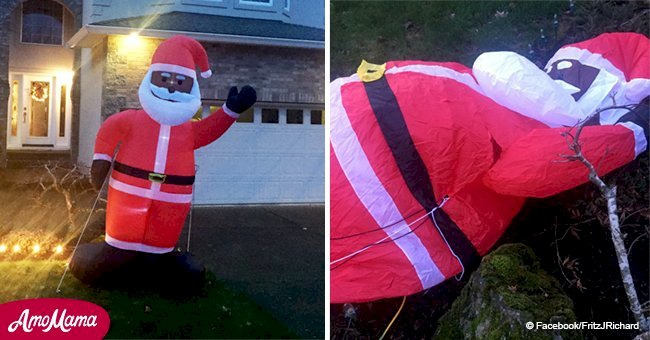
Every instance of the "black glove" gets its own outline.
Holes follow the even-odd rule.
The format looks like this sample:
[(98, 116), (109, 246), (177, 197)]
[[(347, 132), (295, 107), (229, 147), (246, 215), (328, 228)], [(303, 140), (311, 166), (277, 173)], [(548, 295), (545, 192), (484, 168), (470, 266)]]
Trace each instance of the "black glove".
[(231, 87), (229, 91), (227, 100), (226, 105), (229, 109), (239, 114), (245, 111), (251, 107), (255, 103), (257, 99), (256, 92), (251, 86), (245, 85), (247, 86), (242, 87), (241, 91), (238, 93), (237, 87)]
[(91, 169), (91, 180), (94, 187), (98, 190), (102, 187), (106, 177), (109, 171), (111, 166), (111, 162), (104, 160), (98, 160), (93, 161)]

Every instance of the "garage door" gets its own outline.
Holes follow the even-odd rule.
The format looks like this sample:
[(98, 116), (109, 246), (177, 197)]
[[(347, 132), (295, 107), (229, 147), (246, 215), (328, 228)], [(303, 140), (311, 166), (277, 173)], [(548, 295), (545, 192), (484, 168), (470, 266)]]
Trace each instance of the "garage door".
[(214, 204), (294, 203), (324, 203), (324, 132), (322, 108), (293, 106), (259, 105), (243, 114), (224, 136), (213, 143), (196, 151), (197, 172), (194, 203), (199, 205)]

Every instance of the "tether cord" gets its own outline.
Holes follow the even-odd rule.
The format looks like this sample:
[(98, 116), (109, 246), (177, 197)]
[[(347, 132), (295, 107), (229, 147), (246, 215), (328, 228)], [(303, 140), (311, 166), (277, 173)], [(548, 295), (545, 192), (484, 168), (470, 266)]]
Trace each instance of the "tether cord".
[[(354, 252), (330, 262), (330, 266), (339, 262), (355, 256), (377, 245), (384, 243), (387, 239), (391, 238), (391, 242), (413, 232), (416, 229), (411, 230), (410, 227), (416, 223), (422, 220), (428, 216), (433, 214), (437, 210), (441, 208), (446, 202), (448, 199), (446, 196), (441, 203), (425, 214), (417, 218), (417, 219), (410, 223), (389, 234), (385, 237), (377, 241), (367, 245)], [(402, 235), (393, 238), (393, 236), (407, 229), (409, 229), (409, 231)]]
[(405, 303), (406, 297), (407, 296), (404, 296), (401, 304), (398, 310), (388, 325), (383, 333), (379, 339), (379, 340), (383, 340), (384, 336), (385, 336), (400, 313)]
[(332, 241), (336, 241), (363, 235), (379, 231), (389, 228), (410, 218), (416, 215), (420, 210), (419, 208), (418, 211), (414, 212), (399, 220), (384, 226), (380, 226), (379, 228), (366, 230), (361, 232), (356, 233), (338, 237), (330, 237), (331, 242)]
[(337, 263), (350, 257), (355, 256), (367, 250), (376, 245), (381, 243), (389, 238), (405, 230), (410, 228), (410, 226), (418, 222), (427, 216), (434, 212), (429, 210), (429, 212), (410, 223), (405, 225), (397, 230), (389, 234), (380, 240), (361, 248), (354, 252), (335, 260), (330, 262), (330, 266)]
[[(192, 197), (190, 209), (189, 214), (189, 224), (188, 228), (187, 243), (186, 250), (189, 254), (190, 250), (190, 242), (192, 227), (193, 218), (193, 214), (195, 195), (195, 183), (193, 183), (192, 186)], [(195, 177), (199, 170), (199, 166), (197, 164), (195, 167)]]
[[(377, 246), (383, 244), (388, 244), (392, 242), (394, 242), (413, 233), (423, 225), (426, 220), (422, 220), (422, 221), (418, 223), (413, 228), (412, 226), (411, 230), (403, 234), (389, 240), (372, 244), (373, 246)], [(343, 265), (355, 257), (354, 256), (350, 257), (349, 257), (343, 261), (339, 262), (336, 266), (332, 267), (330, 267), (330, 272), (331, 272), (339, 268)], [(355, 256), (357, 255), (359, 254), (355, 254)]]
[(93, 214), (102, 192), (107, 182), (108, 176), (110, 178), (113, 167), (113, 163), (112, 161), (111, 166), (98, 192), (95, 200), (82, 230), (70, 256), (66, 264), (64, 271), (58, 284), (56, 290), (56, 294), (61, 292), (60, 288), (69, 268), (71, 261), (74, 256), (90, 220)]

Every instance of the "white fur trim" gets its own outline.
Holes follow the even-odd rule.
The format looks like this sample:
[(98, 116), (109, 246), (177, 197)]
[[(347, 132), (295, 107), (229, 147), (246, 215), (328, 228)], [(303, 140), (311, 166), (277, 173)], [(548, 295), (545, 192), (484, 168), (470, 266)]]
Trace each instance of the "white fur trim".
[(208, 78), (211, 77), (212, 73), (212, 72), (209, 68), (207, 71), (201, 72), (201, 76), (204, 78)]
[(581, 62), (582, 64), (594, 67), (600, 69), (604, 69), (608, 72), (618, 77), (621, 81), (625, 81), (625, 76), (623, 72), (612, 64), (610, 61), (598, 53), (593, 53), (586, 49), (583, 49), (572, 46), (567, 46), (559, 49), (547, 63), (545, 69), (547, 69), (555, 62), (562, 59), (577, 60)]
[(640, 78), (635, 78), (626, 83), (625, 83), (624, 87), (626, 91), (625, 95), (628, 100), (635, 102), (639, 102), (643, 100), (643, 99), (650, 94), (650, 79)]
[(114, 247), (125, 250), (140, 251), (140, 252), (153, 253), (159, 254), (166, 253), (173, 251), (174, 247), (166, 248), (159, 247), (147, 245), (139, 243), (130, 242), (124, 241), (119, 240), (110, 236), (111, 235), (105, 234), (105, 242)]
[(225, 103), (222, 107), (225, 113), (229, 116), (233, 118), (238, 119), (240, 115), (240, 114), (233, 111), (226, 106), (226, 104)]
[(159, 190), (159, 186), (153, 187), (150, 189), (138, 187), (122, 182), (111, 177), (109, 183), (110, 187), (116, 190), (129, 194), (140, 197), (172, 203), (190, 203), (192, 200), (192, 194), (179, 194), (163, 192)]
[(197, 75), (195, 70), (183, 66), (171, 64), (156, 63), (151, 65), (149, 69), (152, 71), (163, 71), (172, 72), (185, 75), (193, 78), (197, 80)]
[(526, 58), (513, 52), (487, 52), (480, 55), (475, 61), (472, 69), (474, 77), (480, 86), (484, 94), (499, 104), (520, 114), (536, 120), (551, 127), (572, 126), (587, 116), (572, 96), (544, 72)]
[(169, 145), (171, 128), (169, 125), (160, 125), (160, 129), (158, 139), (155, 160), (154, 171), (158, 173), (164, 173), (166, 168), (168, 148)]
[(180, 125), (190, 120), (201, 106), (200, 93), (198, 81), (194, 82), (191, 92), (195, 99), (188, 102), (171, 102), (157, 98), (152, 92), (150, 80), (153, 70), (149, 69), (142, 82), (138, 91), (140, 103), (145, 112), (154, 120), (160, 124), (174, 126)]
[(635, 158), (641, 153), (647, 149), (647, 141), (644, 134), (643, 128), (633, 123), (634, 122), (627, 122), (619, 123), (615, 125), (620, 125), (625, 127), (629, 129), (634, 133), (635, 145)]
[(105, 160), (111, 162), (113, 161), (112, 157), (106, 154), (100, 153), (94, 153), (93, 158), (93, 160)]

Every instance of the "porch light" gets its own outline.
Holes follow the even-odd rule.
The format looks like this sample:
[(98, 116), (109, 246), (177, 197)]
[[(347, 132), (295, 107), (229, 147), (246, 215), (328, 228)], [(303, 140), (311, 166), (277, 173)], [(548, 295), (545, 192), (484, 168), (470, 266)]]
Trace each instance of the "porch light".
[(56, 77), (66, 84), (70, 84), (72, 81), (74, 75), (74, 71), (62, 70), (60, 70), (56, 72)]
[(132, 32), (127, 36), (125, 40), (125, 44), (127, 48), (133, 48), (138, 46), (140, 42), (140, 40), (139, 33), (134, 31), (135, 32)]

